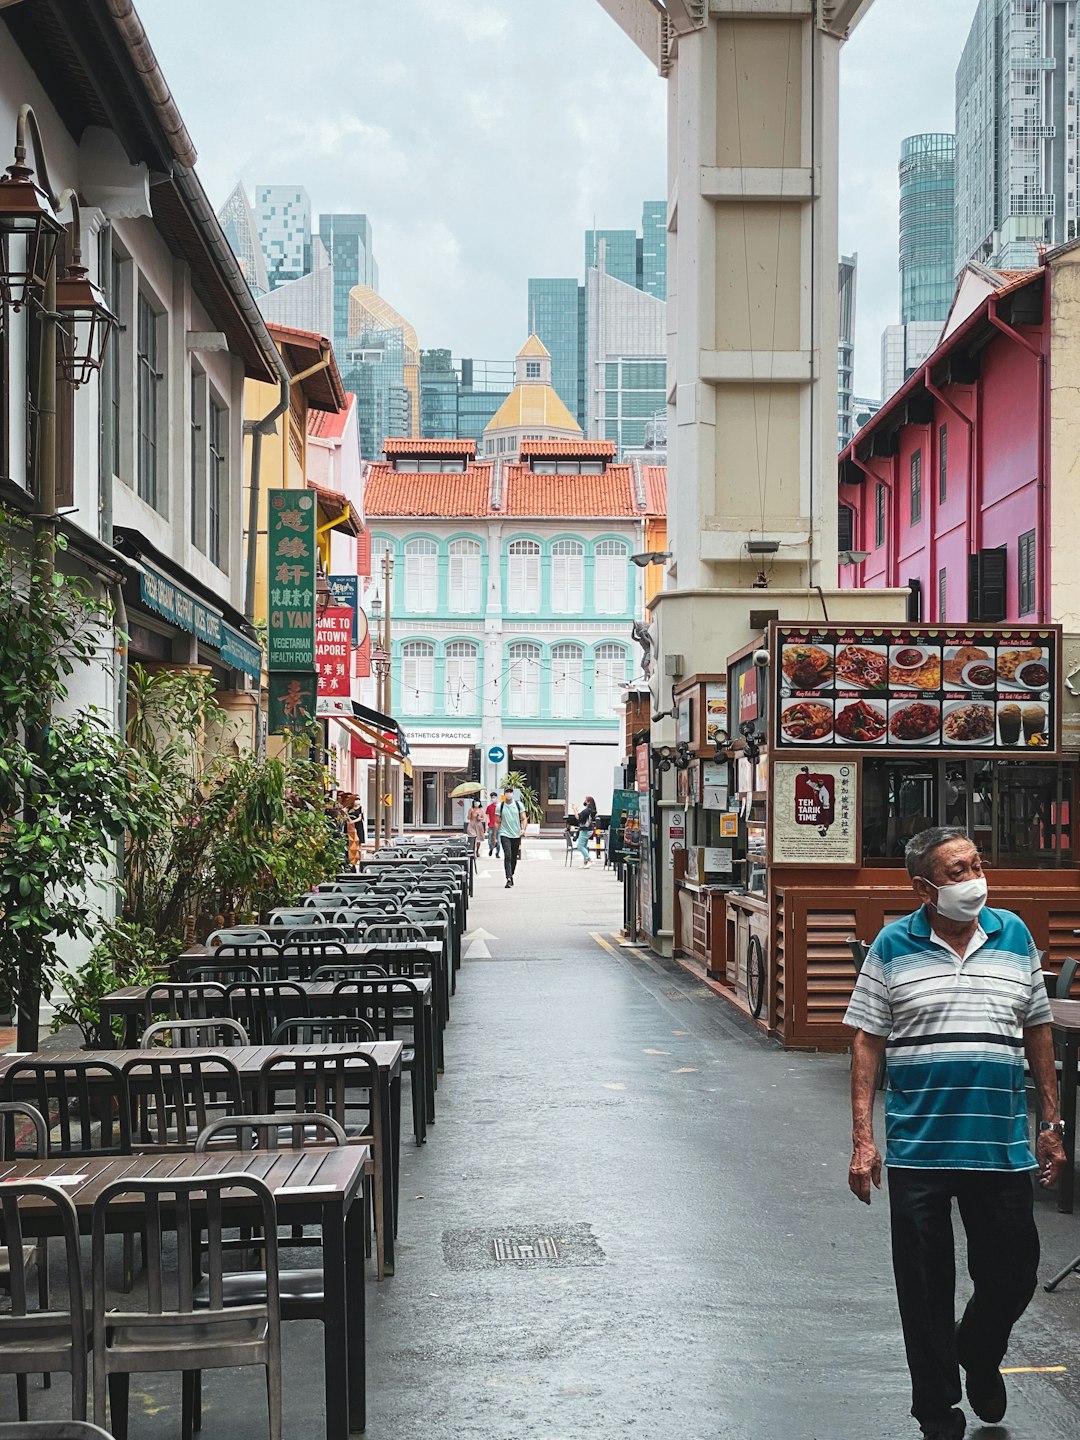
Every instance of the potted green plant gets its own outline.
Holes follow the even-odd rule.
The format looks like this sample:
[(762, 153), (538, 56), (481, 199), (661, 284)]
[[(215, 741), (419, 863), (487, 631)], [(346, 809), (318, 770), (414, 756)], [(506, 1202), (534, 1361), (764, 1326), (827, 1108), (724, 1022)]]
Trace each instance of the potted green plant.
[(135, 922), (119, 919), (101, 923), (101, 936), (82, 965), (60, 974), (59, 982), (64, 998), (55, 1003), (52, 1024), (53, 1033), (70, 1024), (80, 1030), (86, 1048), (105, 1048), (122, 1040), (122, 1021), (114, 1020), (112, 1036), (103, 1033), (100, 1000), (116, 989), (130, 985), (148, 985), (164, 979), (178, 948), (177, 943), (162, 939), (145, 927)]

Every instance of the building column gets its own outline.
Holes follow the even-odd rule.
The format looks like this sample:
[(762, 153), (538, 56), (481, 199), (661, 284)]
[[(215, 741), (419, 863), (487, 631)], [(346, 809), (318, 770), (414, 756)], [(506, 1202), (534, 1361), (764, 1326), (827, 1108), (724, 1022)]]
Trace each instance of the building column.
[[(653, 714), (671, 709), (671, 683), (681, 675), (724, 669), (728, 656), (752, 641), (768, 614), (787, 620), (903, 617), (901, 597), (889, 591), (836, 603), (838, 257), (838, 90), (840, 46), (873, 0), (665, 0), (598, 0), (668, 79), (668, 538), (672, 556), (664, 590), (650, 606), (656, 649), (653, 684)], [(660, 863), (661, 919), (655, 945), (670, 950), (673, 908), (671, 872)], [(652, 822), (660, 835), (676, 799), (670, 774)], [(653, 744), (675, 742), (674, 721), (665, 715), (652, 724)]]

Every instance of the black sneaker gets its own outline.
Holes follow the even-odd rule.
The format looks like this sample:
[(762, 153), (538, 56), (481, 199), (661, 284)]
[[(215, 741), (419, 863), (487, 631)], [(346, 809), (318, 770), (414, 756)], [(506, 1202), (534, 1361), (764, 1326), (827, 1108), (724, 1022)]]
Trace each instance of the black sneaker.
[(513, 883), (512, 879), (507, 879), (504, 888), (512, 888)]
[(966, 1429), (966, 1417), (960, 1409), (953, 1409), (948, 1417), (939, 1422), (921, 1425), (922, 1434), (925, 1440), (963, 1440)]
[(972, 1370), (966, 1372), (965, 1390), (968, 1400), (977, 1416), (988, 1424), (998, 1424), (1004, 1417), (1007, 1407), (1007, 1392), (1004, 1378), (997, 1366), (987, 1370)]
[[(968, 1400), (977, 1416), (988, 1424), (998, 1424), (1004, 1416), (1007, 1408), (1007, 1392), (1004, 1378), (996, 1365), (988, 1368), (977, 1368), (967, 1364), (962, 1353), (958, 1353), (959, 1363), (966, 1373), (965, 1389)], [(957, 1339), (959, 1343), (960, 1327), (957, 1323)]]

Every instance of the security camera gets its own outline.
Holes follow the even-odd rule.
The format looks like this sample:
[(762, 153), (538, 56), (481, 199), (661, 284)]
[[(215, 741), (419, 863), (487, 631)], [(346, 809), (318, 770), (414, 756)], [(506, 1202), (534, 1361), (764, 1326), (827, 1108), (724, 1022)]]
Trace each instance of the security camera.
[(770, 663), (770, 652), (765, 649), (759, 649), (754, 652), (753, 657), (754, 666), (760, 669), (764, 669), (768, 667)]

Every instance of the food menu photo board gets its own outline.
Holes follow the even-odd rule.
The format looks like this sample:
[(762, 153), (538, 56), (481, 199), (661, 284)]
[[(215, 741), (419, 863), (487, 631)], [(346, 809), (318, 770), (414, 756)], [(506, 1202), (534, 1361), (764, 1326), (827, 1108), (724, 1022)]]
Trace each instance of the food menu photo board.
[(827, 625), (797, 628), (774, 626), (775, 744), (781, 748), (822, 747), (906, 750), (937, 749), (952, 753), (1039, 751), (1049, 755), (1058, 751), (1058, 712), (1060, 627), (848, 627)]

